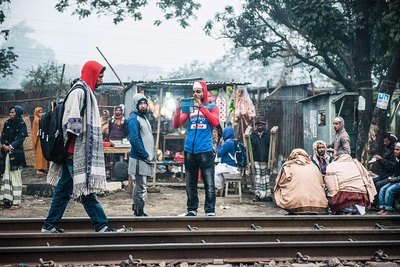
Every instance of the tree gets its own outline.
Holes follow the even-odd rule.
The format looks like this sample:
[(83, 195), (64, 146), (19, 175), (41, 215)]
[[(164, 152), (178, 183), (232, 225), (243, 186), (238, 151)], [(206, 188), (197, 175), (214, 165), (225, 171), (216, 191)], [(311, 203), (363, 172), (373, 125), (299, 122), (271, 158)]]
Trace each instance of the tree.
[(65, 92), (70, 88), (68, 84), (62, 82), (62, 66), (58, 66), (53, 62), (40, 65), (35, 69), (33, 69), (26, 74), (26, 79), (21, 84), (24, 90), (28, 92), (41, 92), (39, 93), (51, 92), (57, 96)]
[[(13, 73), (13, 69), (18, 67), (13, 63), (17, 60), (18, 56), (17, 55), (13, 53), (13, 47), (3, 47), (1, 48), (0, 49), (0, 76), (4, 78), (5, 77), (12, 74)], [(6, 7), (10, 4), (11, 0), (0, 0), (0, 26), (4, 22), (6, 17), (5, 13)], [(0, 36), (3, 36), (6, 41), (9, 34), (9, 30), (5, 30), (0, 28)]]
[[(280, 58), (288, 62), (293, 66), (300, 64), (304, 64), (317, 69), (326, 76), (339, 83), (348, 91), (358, 92), (366, 101), (366, 110), (358, 112), (358, 121), (357, 156), (361, 157), (362, 151), (365, 158), (369, 157), (378, 150), (382, 143), (380, 137), (386, 125), (386, 113), (373, 107), (373, 77), (379, 80), (379, 91), (387, 93), (391, 96), (399, 77), (395, 75), (400, 71), (400, 61), (392, 62), (391, 60), (400, 50), (400, 36), (399, 32), (400, 24), (400, 6), (399, 1), (391, 1), (355, 0), (351, 1), (339, 0), (247, 0), (243, 6), (243, 10), (238, 16), (232, 7), (227, 7), (223, 13), (217, 14), (214, 21), (208, 22), (205, 28), (206, 32), (210, 34), (215, 27), (221, 25), (220, 37), (232, 39), (236, 46), (246, 48), (251, 51), (250, 59), (258, 59), (268, 66), (270, 58)], [(375, 123), (371, 126), (371, 119)]]
[(27, 25), (26, 22), (19, 22), (18, 24), (14, 25), (10, 28), (10, 33), (7, 40), (2, 45), (10, 47), (14, 47), (13, 53), (18, 55), (18, 61), (17, 59), (18, 68), (13, 70), (12, 74), (2, 79), (1, 82), (3, 88), (20, 88), (21, 81), (25, 78), (26, 73), (31, 70), (32, 66), (36, 66), (48, 62), (56, 62), (55, 55), (53, 50), (41, 44), (32, 38), (31, 35), (35, 31)]
[[(141, 9), (145, 7), (149, 4), (148, 0), (133, 1), (129, 0), (59, 0), (55, 6), (56, 10), (60, 12), (66, 11), (69, 7), (73, 6), (74, 9), (72, 13), (73, 15), (77, 15), (81, 18), (88, 17), (94, 13), (100, 15), (106, 15), (113, 18), (113, 23), (117, 24), (122, 21), (128, 16), (132, 17), (136, 20), (141, 20), (142, 16)], [(165, 20), (176, 19), (182, 27), (186, 27), (190, 25), (187, 21), (190, 17), (194, 16), (194, 11), (199, 9), (202, 6), (192, 0), (161, 0), (155, 3), (164, 14)], [(163, 21), (157, 20), (153, 22), (156, 25), (160, 25)]]
[[(397, 83), (400, 70), (400, 61), (392, 62), (392, 58), (399, 53), (400, 47), (400, 0), (325, 0), (245, 0), (241, 13), (237, 15), (232, 7), (227, 7), (224, 13), (217, 14), (214, 22), (209, 22), (204, 29), (210, 34), (215, 24), (222, 25), (221, 37), (233, 40), (236, 46), (246, 48), (251, 51), (250, 59), (257, 59), (267, 66), (271, 58), (282, 58), (286, 65), (294, 66), (304, 64), (316, 69), (322, 74), (339, 83), (348, 91), (358, 92), (366, 101), (366, 109), (358, 112), (358, 121), (357, 156), (367, 158), (377, 151), (382, 144), (381, 134), (386, 125), (386, 113), (373, 107), (373, 77), (379, 81), (379, 92), (386, 92), (391, 96)], [(115, 23), (122, 21), (128, 13), (136, 19), (141, 19), (140, 9), (148, 4), (147, 0), (132, 3), (128, 0), (58, 0), (56, 7), (61, 13), (71, 5), (75, 4), (74, 14), (85, 17), (93, 13), (112, 13)], [(187, 26), (187, 20), (200, 5), (192, 0), (160, 0), (157, 4), (164, 13), (165, 19), (177, 19), (183, 27)], [(162, 21), (155, 21), (157, 26)]]

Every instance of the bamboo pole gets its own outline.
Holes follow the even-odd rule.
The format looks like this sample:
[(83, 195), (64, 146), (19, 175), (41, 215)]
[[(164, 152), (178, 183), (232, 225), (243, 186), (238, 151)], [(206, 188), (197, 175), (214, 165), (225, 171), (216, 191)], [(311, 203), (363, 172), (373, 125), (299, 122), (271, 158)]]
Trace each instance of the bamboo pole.
[(159, 99), (159, 107), (158, 114), (159, 114), (157, 122), (156, 142), (155, 145), (155, 156), (153, 170), (154, 175), (153, 176), (153, 180), (152, 187), (155, 188), (156, 186), (156, 177), (157, 171), (156, 173), (157, 167), (157, 154), (159, 145), (161, 125), (161, 108), (163, 104), (163, 87), (160, 88)]
[(125, 89), (125, 87), (123, 83), (113, 68), (107, 59), (103, 54), (97, 46), (96, 48), (101, 55), (107, 63), (109, 67), (110, 67), (112, 71), (119, 81), (122, 87)]

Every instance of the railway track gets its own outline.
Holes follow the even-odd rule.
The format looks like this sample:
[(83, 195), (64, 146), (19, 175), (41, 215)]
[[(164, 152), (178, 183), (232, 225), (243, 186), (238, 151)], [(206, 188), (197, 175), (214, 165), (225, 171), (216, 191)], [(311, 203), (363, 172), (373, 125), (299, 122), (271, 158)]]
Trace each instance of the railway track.
[[(109, 218), (109, 224), (114, 227), (120, 228), (124, 227), (135, 231), (146, 230), (185, 230), (189, 227), (201, 230), (232, 229), (253, 229), (251, 228), (276, 230), (283, 229), (336, 229), (340, 228), (369, 229), (383, 228), (387, 229), (394, 228), (400, 228), (400, 216), (377, 216), (373, 215), (359, 216), (331, 216), (324, 215), (320, 216), (270, 216), (248, 217), (181, 217), (115, 217)], [(43, 218), (0, 218), (0, 232), (37, 232), (42, 228)], [(64, 218), (58, 225), (67, 231), (94, 231), (89, 218), (73, 218)]]
[(400, 216), (284, 216), (272, 217), (199, 217), (195, 218), (179, 217), (123, 218), (110, 218), (110, 224), (114, 226), (124, 225), (127, 232), (117, 233), (94, 233), (88, 218), (65, 218), (60, 225), (68, 231), (63, 234), (45, 234), (38, 232), (43, 219), (0, 219), (0, 264), (17, 264), (22, 263), (39, 264), (39, 259), (54, 261), (58, 264), (77, 263), (81, 264), (110, 263), (116, 264), (129, 259), (134, 263), (152, 263), (185, 261), (190, 262), (212, 262), (217, 259), (227, 262), (246, 262), (299, 260), (322, 261), (337, 257), (349, 260), (366, 261), (374, 257), (381, 260), (400, 260)]

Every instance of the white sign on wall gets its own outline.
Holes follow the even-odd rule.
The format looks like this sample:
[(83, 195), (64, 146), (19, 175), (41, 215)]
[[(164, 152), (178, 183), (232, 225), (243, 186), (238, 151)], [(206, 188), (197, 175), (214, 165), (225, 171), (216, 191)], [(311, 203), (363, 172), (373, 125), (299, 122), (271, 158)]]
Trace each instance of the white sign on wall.
[(383, 93), (379, 93), (378, 95), (376, 107), (380, 109), (382, 109), (386, 110), (388, 106), (390, 98), (390, 95)]
[(315, 110), (310, 110), (310, 128), (311, 136), (314, 138), (318, 137), (317, 136), (317, 122), (318, 124), (317, 117), (317, 111)]
[(359, 96), (358, 99), (358, 109), (359, 111), (363, 111), (365, 110), (366, 102), (365, 98), (363, 96)]

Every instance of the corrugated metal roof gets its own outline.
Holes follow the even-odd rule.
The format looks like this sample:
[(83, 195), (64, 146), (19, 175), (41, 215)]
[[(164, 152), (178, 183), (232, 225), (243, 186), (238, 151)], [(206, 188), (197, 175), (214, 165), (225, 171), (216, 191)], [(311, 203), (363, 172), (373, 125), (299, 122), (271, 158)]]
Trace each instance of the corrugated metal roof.
[(333, 93), (326, 92), (324, 93), (323, 93), (316, 95), (305, 98), (298, 101), (295, 103), (299, 103), (303, 102), (316, 98), (327, 95), (335, 94)]
[(332, 100), (332, 103), (334, 103), (338, 101), (344, 97), (347, 96), (358, 96), (358, 93), (356, 92), (345, 92), (341, 94), (337, 97)]

